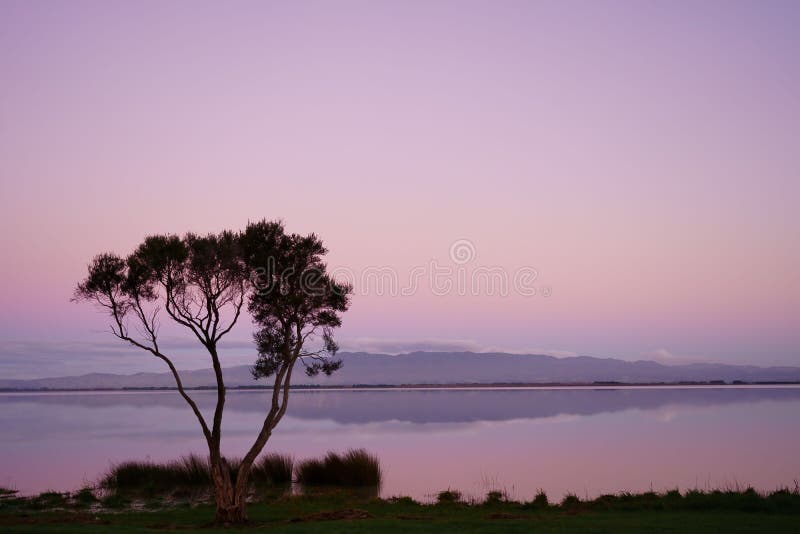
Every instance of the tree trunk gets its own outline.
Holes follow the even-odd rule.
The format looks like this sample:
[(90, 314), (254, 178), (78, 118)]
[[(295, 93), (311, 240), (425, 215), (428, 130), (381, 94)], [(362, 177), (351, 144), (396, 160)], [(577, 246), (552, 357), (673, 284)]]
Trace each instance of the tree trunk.
[(238, 483), (235, 490), (231, 480), (230, 467), (220, 455), (212, 453), (210, 460), (211, 474), (214, 486), (216, 510), (215, 523), (220, 524), (242, 524), (247, 522), (246, 502), (247, 498), (246, 484), (244, 492), (238, 491)]
[[(242, 524), (248, 521), (246, 509), (249, 485), (249, 476), (253, 463), (264, 447), (271, 435), (272, 430), (282, 418), (286, 410), (288, 403), (289, 386), (292, 372), (292, 366), (298, 354), (294, 354), (294, 359), (290, 360), (290, 365), (276, 375), (271, 409), (266, 418), (256, 441), (240, 463), (235, 478), (235, 485), (233, 484), (230, 469), (220, 454), (219, 442), (213, 440), (209, 442), (212, 477), (215, 489), (216, 509), (216, 523), (221, 524)], [(283, 392), (283, 402), (279, 405), (279, 394)]]
[(247, 474), (242, 479), (241, 475), (237, 475), (237, 482), (235, 486), (229, 486), (220, 493), (217, 499), (216, 520), (216, 524), (245, 524), (248, 520), (246, 507), (247, 503), (248, 491)]
[(243, 500), (238, 504), (234, 504), (230, 506), (224, 507), (217, 506), (215, 521), (216, 524), (221, 525), (239, 525), (246, 524), (248, 520), (245, 501)]

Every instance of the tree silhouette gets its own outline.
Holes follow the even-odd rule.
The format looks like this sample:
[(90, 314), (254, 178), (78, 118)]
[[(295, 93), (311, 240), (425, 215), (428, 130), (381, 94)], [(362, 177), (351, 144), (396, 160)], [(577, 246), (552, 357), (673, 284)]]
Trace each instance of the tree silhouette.
[[(153, 355), (166, 363), (173, 376), (179, 393), (191, 408), (200, 425), (209, 449), (209, 461), (214, 488), (218, 523), (247, 521), (246, 504), (250, 468), (287, 410), (293, 366), (300, 360), (310, 376), (322, 371), (329, 374), (339, 368), (341, 362), (333, 359), (338, 348), (332, 337), (332, 330), (341, 325), (340, 313), (347, 310), (352, 288), (331, 279), (322, 258), (327, 251), (315, 235), (286, 234), (282, 223), (262, 221), (249, 224), (244, 232), (225, 231), (215, 235), (157, 235), (148, 237), (125, 259), (110, 253), (98, 254), (89, 266), (87, 276), (76, 288), (75, 299), (98, 303), (112, 317), (111, 332), (120, 339)], [(274, 377), (273, 392), (262, 427), (233, 479), (221, 451), (221, 429), (226, 393), (218, 348), (219, 341), (230, 332), (240, 317), (246, 303), (258, 328), (254, 336), (258, 354), (253, 370), (254, 378)], [(194, 401), (184, 387), (176, 366), (158, 343), (161, 310), (175, 323), (189, 330), (209, 354), (216, 379), (217, 401), (210, 426)]]

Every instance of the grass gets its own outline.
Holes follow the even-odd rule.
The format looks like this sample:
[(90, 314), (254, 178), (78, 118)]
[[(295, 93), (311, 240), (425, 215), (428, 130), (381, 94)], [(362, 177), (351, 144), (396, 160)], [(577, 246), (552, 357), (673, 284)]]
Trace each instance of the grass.
[(177, 460), (165, 463), (158, 463), (146, 461), (129, 461), (114, 465), (108, 473), (101, 479), (100, 484), (102, 488), (117, 490), (129, 490), (142, 489), (150, 487), (165, 488), (187, 486), (209, 485), (211, 481), (208, 461), (194, 455), (190, 455)]
[(281, 486), (291, 484), (293, 475), (294, 465), (294, 460), (292, 456), (273, 453), (261, 457), (255, 464), (251, 472), (251, 480), (255, 483), (261, 485)]
[(130, 506), (132, 501), (120, 493), (113, 493), (108, 495), (101, 500), (102, 505), (107, 509), (116, 510), (122, 509)]
[[(210, 466), (207, 459), (193, 454), (176, 460), (164, 463), (158, 463), (146, 461), (129, 461), (115, 465), (100, 481), (100, 487), (111, 490), (124, 491), (143, 491), (149, 494), (156, 494), (171, 489), (199, 487), (207, 488), (211, 486)], [(268, 454), (257, 460), (251, 469), (250, 480), (254, 485), (285, 485), (292, 482), (293, 457), (277, 454)], [(234, 478), (240, 463), (239, 459), (225, 460)]]
[(380, 486), (382, 474), (378, 458), (362, 449), (353, 449), (341, 455), (331, 451), (322, 459), (311, 459), (300, 462), (296, 468), (296, 478), (299, 483), (308, 486), (317, 486), (321, 485), (350, 487), (365, 486)]
[(543, 490), (539, 490), (536, 494), (531, 502), (527, 503), (527, 507), (534, 509), (545, 509), (550, 505), (549, 500), (546, 494)]
[[(382, 476), (379, 459), (361, 448), (340, 454), (331, 451), (323, 459), (308, 459), (296, 465), (293, 456), (273, 453), (262, 456), (253, 465), (250, 475), (250, 483), (257, 487), (285, 487), (292, 483), (294, 475), (299, 483), (309, 486), (379, 487)], [(99, 486), (106, 490), (126, 492), (130, 491), (141, 492), (151, 497), (169, 491), (181, 492), (188, 488), (211, 489), (210, 465), (207, 459), (194, 455), (189, 455), (173, 461), (162, 463), (147, 461), (129, 461), (115, 465), (100, 479)], [(227, 459), (227, 463), (233, 478), (240, 465), (240, 459)]]
[[(624, 493), (583, 500), (574, 495), (556, 504), (544, 504), (542, 496), (534, 499), (538, 506), (500, 499), (488, 494), (486, 503), (452, 501), (439, 504), (421, 504), (407, 497), (388, 499), (366, 499), (344, 490), (298, 495), (271, 496), (248, 506), (251, 522), (243, 532), (266, 529), (276, 533), (411, 532), (421, 533), (468, 532), (498, 533), (539, 531), (547, 532), (797, 532), (800, 521), (800, 492), (784, 490), (764, 494), (749, 489), (742, 491), (642, 493), (636, 494)], [(133, 510), (130, 503), (116, 502), (113, 510), (100, 509), (87, 513), (84, 509), (68, 504), (64, 510), (46, 511), (30, 506), (40, 497), (21, 499), (13, 506), (5, 500), (0, 501), (0, 532), (106, 532), (139, 533), (202, 528), (205, 533), (234, 532), (238, 529), (215, 529), (210, 527), (215, 510), (211, 503), (189, 506), (153, 502), (141, 509)]]
[(443, 491), (442, 491), (437, 494), (437, 504), (451, 504), (460, 502), (462, 499), (462, 494), (459, 490), (448, 489)]
[(69, 495), (68, 493), (61, 493), (53, 491), (46, 491), (31, 499), (30, 502), (31, 508), (35, 510), (43, 510), (63, 507), (67, 504)]
[(504, 491), (493, 490), (488, 492), (485, 499), (483, 504), (488, 506), (497, 505), (508, 501), (508, 496)]
[(76, 492), (73, 497), (77, 505), (81, 506), (88, 506), (93, 504), (97, 502), (98, 500), (91, 488), (85, 487)]

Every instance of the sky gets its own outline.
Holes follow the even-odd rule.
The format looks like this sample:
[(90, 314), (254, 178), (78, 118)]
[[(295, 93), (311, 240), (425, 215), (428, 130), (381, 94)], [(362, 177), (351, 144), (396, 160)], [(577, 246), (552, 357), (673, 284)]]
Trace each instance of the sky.
[[(329, 266), (357, 287), (339, 335), (343, 349), (399, 353), (408, 350), (491, 350), (656, 360), (671, 363), (703, 361), (764, 365), (800, 365), (800, 60), (800, 3), (771, 1), (640, 2), (514, 1), (359, 2), (58, 2), (2, 0), (0, 12), (0, 374), (8, 378), (163, 369), (161, 362), (120, 345), (107, 331), (108, 319), (90, 305), (69, 302), (92, 257), (103, 250), (127, 254), (148, 234), (240, 230), (251, 220), (282, 219), (289, 231), (319, 234), (329, 248)], [(250, 321), (243, 320), (222, 352), (228, 365), (254, 361)], [(177, 331), (165, 341), (183, 368), (205, 367), (208, 361)]]

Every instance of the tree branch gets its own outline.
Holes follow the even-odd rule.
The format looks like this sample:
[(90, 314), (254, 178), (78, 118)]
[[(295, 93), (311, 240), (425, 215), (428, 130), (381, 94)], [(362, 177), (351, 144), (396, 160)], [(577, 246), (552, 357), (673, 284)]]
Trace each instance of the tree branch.
[[(117, 325), (117, 332), (112, 328), (112, 332), (116, 337), (152, 354), (166, 363), (171, 371), (177, 387), (180, 394), (189, 405), (194, 413), (200, 424), (205, 437), (210, 443), (211, 435), (206, 422), (195, 401), (188, 395), (183, 386), (182, 381), (178, 372), (172, 361), (158, 349), (154, 331), (153, 334), (153, 346), (148, 346), (128, 336), (120, 312), (120, 307), (113, 295), (114, 294), (108, 293), (112, 315)], [(138, 304), (139, 311), (141, 309), (140, 303)]]

